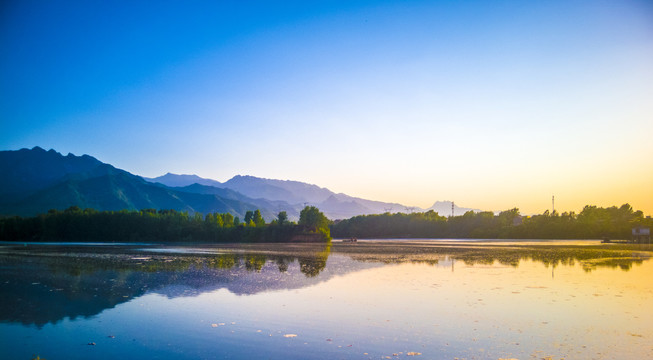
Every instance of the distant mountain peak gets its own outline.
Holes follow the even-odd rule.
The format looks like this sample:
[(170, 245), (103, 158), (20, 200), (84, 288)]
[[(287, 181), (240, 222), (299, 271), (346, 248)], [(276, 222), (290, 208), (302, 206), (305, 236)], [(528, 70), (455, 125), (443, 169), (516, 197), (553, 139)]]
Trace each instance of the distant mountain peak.
[(461, 215), (468, 211), (480, 212), (482, 210), (470, 208), (461, 207), (454, 202), (456, 201), (445, 200), (443, 201), (436, 201), (431, 207), (425, 210), (433, 210), (441, 215), (451, 215), (451, 208), (453, 203), (454, 209), (454, 215)]
[[(449, 204), (449, 205), (453, 203), (452, 201), (448, 200), (437, 200), (439, 201), (435, 201), (431, 208), (434, 207), (439, 206), (445, 204)], [(455, 203), (454, 204), (455, 206)]]
[(330, 196), (327, 199), (322, 202), (322, 204), (337, 204), (344, 203), (344, 201), (340, 201), (336, 196), (335, 194)]
[(176, 187), (183, 187), (195, 184), (205, 185), (206, 186), (223, 187), (221, 183), (215, 180), (203, 178), (197, 175), (193, 174), (174, 174), (169, 172), (164, 175), (154, 178), (143, 178), (147, 181), (155, 183), (159, 183), (167, 186)]

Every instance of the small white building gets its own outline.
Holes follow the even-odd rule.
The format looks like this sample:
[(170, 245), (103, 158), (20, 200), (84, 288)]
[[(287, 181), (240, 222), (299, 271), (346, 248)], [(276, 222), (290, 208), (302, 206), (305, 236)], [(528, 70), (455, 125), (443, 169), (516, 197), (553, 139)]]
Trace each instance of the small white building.
[(632, 242), (637, 243), (650, 243), (651, 241), (650, 228), (646, 227), (640, 225), (633, 228), (632, 229)]

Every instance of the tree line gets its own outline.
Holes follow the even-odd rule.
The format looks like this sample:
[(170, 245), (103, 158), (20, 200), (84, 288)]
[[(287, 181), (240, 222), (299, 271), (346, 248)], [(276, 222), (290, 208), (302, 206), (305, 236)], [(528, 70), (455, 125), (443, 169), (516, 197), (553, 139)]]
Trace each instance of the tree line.
[(461, 216), (446, 217), (432, 211), (413, 213), (390, 213), (356, 216), (333, 224), (317, 207), (309, 206), (302, 209), (298, 223), (289, 221), (286, 211), (279, 212), (276, 219), (266, 223), (259, 210), (247, 211), (243, 220), (228, 213), (190, 214), (184, 211), (146, 209), (138, 211), (99, 211), (91, 209), (81, 209), (74, 206), (62, 211), (54, 210), (32, 217), (14, 217), (0, 218), (0, 241), (89, 241), (112, 242), (182, 242), (186, 241), (217, 242), (275, 242), (298, 241), (329, 241), (332, 235), (339, 238), (441, 238), (570, 239), (630, 239), (632, 228), (639, 225), (653, 228), (653, 219), (644, 217), (642, 211), (635, 211), (628, 203), (618, 207), (614, 206), (606, 208), (588, 205), (579, 213), (569, 212), (559, 213), (546, 211), (541, 215), (521, 216), (517, 208), (500, 212), (496, 215), (492, 212), (467, 212)]
[(345, 238), (353, 237), (362, 238), (446, 238), (529, 239), (630, 239), (632, 228), (639, 225), (653, 228), (653, 220), (645, 218), (642, 211), (635, 211), (628, 203), (618, 207), (614, 206), (606, 208), (587, 205), (580, 213), (566, 212), (560, 214), (556, 211), (551, 213), (547, 210), (543, 214), (525, 217), (521, 216), (517, 208), (501, 212), (496, 215), (492, 212), (475, 212), (469, 211), (460, 216), (446, 217), (440, 215), (432, 210), (421, 213), (390, 213), (356, 216), (332, 225), (331, 232), (334, 237)]
[(247, 211), (243, 221), (229, 213), (190, 214), (185, 211), (145, 209), (138, 211), (100, 211), (73, 206), (63, 211), (54, 210), (32, 217), (14, 217), (0, 218), (0, 241), (51, 241), (136, 242), (188, 242), (192, 241), (211, 242), (273, 242), (296, 241), (330, 241), (329, 221), (320, 210), (313, 206), (307, 206), (300, 213), (300, 217), (297, 223), (289, 221), (286, 211), (281, 211), (271, 223), (266, 223), (259, 210)]

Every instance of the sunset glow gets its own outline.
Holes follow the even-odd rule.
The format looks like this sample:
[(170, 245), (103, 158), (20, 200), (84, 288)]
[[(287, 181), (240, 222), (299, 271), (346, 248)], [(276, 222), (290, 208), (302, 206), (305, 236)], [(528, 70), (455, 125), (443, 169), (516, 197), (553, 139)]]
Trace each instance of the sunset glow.
[(253, 2), (160, 3), (155, 6), (124, 1), (98, 5), (83, 1), (49, 2), (11, 1), (1, 6), (0, 19), (0, 147), (4, 150), (39, 147), (77, 155), (87, 154), (137, 175), (155, 177), (166, 173), (189, 174), (224, 181), (237, 174), (302, 181), (358, 197), (427, 208), (438, 200), (454, 201), (461, 206), (496, 211), (517, 207), (526, 215), (551, 209), (553, 195), (557, 211), (580, 211), (584, 205), (612, 206), (626, 203), (653, 216), (653, 4), (643, 0), (600, 2), (587, 0), (532, 2), (441, 1)]

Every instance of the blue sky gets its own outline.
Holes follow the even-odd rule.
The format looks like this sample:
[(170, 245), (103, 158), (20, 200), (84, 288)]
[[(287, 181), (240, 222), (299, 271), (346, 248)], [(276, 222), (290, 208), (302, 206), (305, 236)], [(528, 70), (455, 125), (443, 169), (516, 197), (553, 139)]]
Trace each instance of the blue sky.
[(626, 203), (653, 214), (653, 4), (647, 1), (587, 1), (422, 1), (200, 2), (5, 1), (0, 9), (0, 148), (9, 150), (38, 145), (65, 153), (88, 154), (138, 175), (157, 176), (167, 172), (190, 173), (223, 181), (237, 174), (304, 181), (360, 197), (427, 207), (437, 200), (453, 200), (461, 205), (496, 211), (516, 207), (527, 213), (545, 211), (555, 193), (559, 211), (579, 211), (585, 203), (606, 206)]

